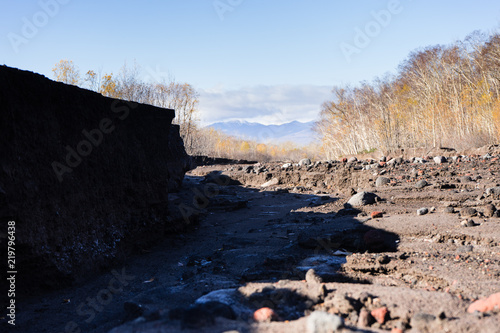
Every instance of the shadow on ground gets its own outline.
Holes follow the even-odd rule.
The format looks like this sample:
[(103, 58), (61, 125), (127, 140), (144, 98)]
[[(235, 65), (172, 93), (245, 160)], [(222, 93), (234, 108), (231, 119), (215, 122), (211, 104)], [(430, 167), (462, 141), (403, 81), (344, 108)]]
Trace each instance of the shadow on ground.
[[(43, 332), (64, 331), (70, 321), (84, 332), (103, 332), (120, 325), (115, 332), (133, 332), (140, 329), (147, 333), (149, 323), (175, 329), (194, 327), (210, 327), (221, 315), (238, 327), (247, 325), (254, 311), (262, 306), (273, 307), (281, 320), (293, 320), (305, 315), (313, 306), (322, 301), (326, 293), (317, 288), (304, 293), (287, 287), (251, 287), (258, 284), (290, 280), (301, 283), (310, 269), (314, 269), (315, 277), (325, 282), (365, 282), (349, 280), (338, 271), (349, 252), (379, 252), (396, 251), (398, 235), (364, 225), (356, 217), (360, 211), (348, 209), (326, 212), (313, 208), (339, 199), (326, 196), (292, 193), (280, 188), (263, 191), (242, 186), (226, 176), (215, 173), (204, 177), (186, 177), (182, 190), (169, 195), (171, 218), (182, 219), (187, 227), (183, 232), (168, 234), (160, 244), (142, 245), (140, 254), (130, 256), (125, 265), (127, 276), (134, 277), (117, 293), (113, 293), (110, 299), (103, 298), (101, 290), (105, 290), (119, 267), (82, 285), (41, 296), (36, 296), (23, 304), (23, 318), (19, 318), (19, 326), (26, 332)], [(96, 305), (89, 304), (89, 295), (98, 296)], [(304, 207), (313, 207), (311, 212), (296, 211)], [(71, 303), (61, 306), (62, 300), (71, 298)], [(217, 301), (206, 308), (198, 304)], [(58, 316), (47, 316), (43, 313), (58, 313)]]

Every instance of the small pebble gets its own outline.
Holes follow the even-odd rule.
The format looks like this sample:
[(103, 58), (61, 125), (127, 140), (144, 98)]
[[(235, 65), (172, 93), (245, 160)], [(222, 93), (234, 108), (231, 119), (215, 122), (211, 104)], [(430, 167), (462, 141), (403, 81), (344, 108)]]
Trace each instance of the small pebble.
[(428, 185), (427, 181), (423, 180), (418, 181), (415, 185), (415, 188), (420, 189), (421, 189)]
[(444, 210), (444, 212), (450, 214), (454, 214), (455, 212), (455, 211), (454, 207), (445, 207)]
[(475, 208), (469, 207), (465, 207), (460, 210), (460, 215), (463, 217), (472, 217), (477, 215), (477, 210)]
[(460, 226), (468, 227), (472, 227), (480, 225), (478, 224), (471, 219), (465, 219), (467, 220), (463, 220), (460, 224), (462, 225)]
[(308, 284), (318, 284), (322, 283), (322, 278), (316, 274), (315, 270), (311, 268), (311, 269), (308, 270), (306, 274), (305, 279)]
[(274, 320), (278, 320), (278, 315), (272, 309), (267, 307), (263, 307), (255, 311), (253, 317), (255, 321), (260, 322), (269, 322)]
[(472, 313), (476, 311), (483, 312), (487, 312), (491, 311), (495, 309), (500, 309), (500, 293), (496, 293), (491, 295), (487, 298), (483, 298), (478, 300), (474, 302), (468, 307), (467, 312)]
[(387, 307), (382, 307), (371, 311), (371, 315), (375, 318), (378, 323), (382, 324), (385, 322), (388, 312)]
[(417, 210), (417, 215), (424, 215), (428, 213), (428, 208), (421, 208)]
[(344, 326), (344, 322), (342, 318), (336, 315), (331, 314), (321, 311), (314, 311), (307, 319), (307, 333), (325, 333), (336, 332), (340, 328)]
[(374, 320), (369, 311), (364, 308), (360, 310), (360, 311), (357, 324), (360, 327), (369, 327), (370, 325), (373, 321)]

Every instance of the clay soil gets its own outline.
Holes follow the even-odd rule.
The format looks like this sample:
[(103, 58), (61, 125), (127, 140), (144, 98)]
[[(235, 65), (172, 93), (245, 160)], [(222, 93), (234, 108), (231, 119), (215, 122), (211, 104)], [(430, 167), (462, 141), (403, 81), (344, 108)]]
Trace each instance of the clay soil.
[[(184, 219), (188, 231), (165, 236), (164, 242), (142, 249), (124, 264), (81, 285), (33, 296), (19, 305), (16, 326), (23, 332), (225, 332), (308, 332), (310, 313), (322, 311), (343, 317), (344, 325), (338, 330), (345, 332), (499, 332), (500, 316), (497, 311), (468, 313), (467, 308), (476, 300), (500, 292), (500, 219), (492, 206), (500, 207), (498, 194), (487, 189), (500, 186), (500, 161), (493, 155), (455, 158), (439, 164), (428, 158), (426, 163), (404, 158), (388, 163), (379, 163), (378, 159), (346, 162), (334, 161), (282, 167), (283, 163), (218, 165), (199, 167), (186, 175), (181, 191), (170, 195), (171, 210)], [(374, 192), (379, 198), (375, 203), (358, 207), (346, 205), (351, 196), (360, 191)], [(273, 308), (275, 314), (271, 322), (256, 322), (253, 312), (263, 307)], [(377, 177), (388, 178), (386, 185), (376, 186)], [(427, 208), (427, 214), (417, 215), (420, 208)], [(375, 318), (378, 311), (384, 311), (382, 318)], [(424, 179), (427, 186), (415, 186)]]

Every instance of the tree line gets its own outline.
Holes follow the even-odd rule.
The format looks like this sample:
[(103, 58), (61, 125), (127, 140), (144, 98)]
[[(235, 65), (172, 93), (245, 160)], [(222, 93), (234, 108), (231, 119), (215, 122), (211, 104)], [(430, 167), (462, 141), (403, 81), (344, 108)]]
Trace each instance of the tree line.
[(468, 148), (498, 142), (500, 135), (500, 34), (496, 33), (488, 35), (475, 31), (465, 39), (447, 46), (438, 45), (414, 51), (400, 64), (397, 74), (375, 79), (372, 83), (363, 82), (357, 86), (335, 86), (332, 91), (334, 99), (324, 102), (321, 108), (320, 119), (315, 127), (322, 137), (322, 146), (327, 158), (369, 151), (376, 149), (387, 151), (403, 148), (414, 148), (444, 146), (451, 146), (455, 148)]
[(173, 78), (159, 82), (150, 82), (142, 79), (143, 75), (141, 67), (136, 63), (132, 66), (124, 64), (118, 74), (108, 73), (102, 74), (90, 69), (82, 76), (79, 69), (71, 60), (64, 59), (56, 63), (52, 70), (54, 79), (58, 81), (95, 91), (105, 96), (152, 105), (158, 107), (175, 109), (174, 123), (180, 125), (180, 133), (188, 154), (263, 161), (278, 160), (296, 160), (306, 157), (316, 157), (316, 149), (304, 148), (297, 147), (290, 142), (282, 144), (266, 144), (253, 141), (243, 140), (225, 134), (217, 130), (200, 126), (199, 119), (199, 94), (191, 84), (176, 82)]

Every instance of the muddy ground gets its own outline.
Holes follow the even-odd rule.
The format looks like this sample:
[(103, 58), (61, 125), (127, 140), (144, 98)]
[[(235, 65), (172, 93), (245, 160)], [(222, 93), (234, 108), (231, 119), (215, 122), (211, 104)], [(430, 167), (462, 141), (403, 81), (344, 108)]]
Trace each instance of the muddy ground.
[[(467, 311), (475, 301), (500, 292), (500, 217), (500, 162), (497, 151), (487, 151), (480, 156), (458, 156), (454, 151), (440, 151), (431, 156), (315, 162), (220, 165), (199, 167), (187, 174), (181, 192), (170, 195), (171, 208), (187, 224), (187, 231), (176, 235), (167, 235), (162, 243), (139, 249), (140, 253), (114, 269), (79, 286), (35, 296), (19, 305), (16, 326), (21, 332), (165, 332), (192, 331), (221, 332), (326, 332), (335, 328), (343, 332), (498, 332), (500, 316), (495, 306), (482, 312)], [(375, 194), (373, 204), (346, 204), (352, 196), (363, 191)], [(434, 160), (438, 153), (446, 157)]]

